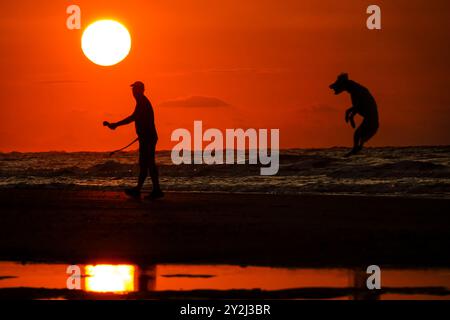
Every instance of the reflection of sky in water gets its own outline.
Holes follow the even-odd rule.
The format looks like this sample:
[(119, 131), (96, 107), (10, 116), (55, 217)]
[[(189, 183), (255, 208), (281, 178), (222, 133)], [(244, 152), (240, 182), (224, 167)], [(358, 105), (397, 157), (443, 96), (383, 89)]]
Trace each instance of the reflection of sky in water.
[[(330, 269), (251, 267), (244, 267), (228, 265), (149, 265), (145, 266), (101, 264), (80, 266), (82, 271), (82, 290), (89, 292), (110, 292), (118, 294), (124, 294), (132, 292), (169, 291), (187, 291), (199, 289), (222, 290), (242, 289), (251, 290), (255, 289), (274, 290), (301, 288), (359, 288), (364, 290), (367, 277), (365, 270), (340, 268)], [(11, 262), (0, 262), (0, 288), (24, 287), (35, 288), (65, 289), (69, 275), (66, 273), (68, 265), (58, 264), (28, 264), (24, 265)], [(450, 269), (394, 269), (382, 268), (382, 288), (419, 288), (429, 287), (450, 289)], [(377, 298), (384, 299), (406, 299), (410, 298), (425, 299), (437, 298), (450, 299), (450, 295), (440, 295), (420, 294), (416, 289), (416, 294), (384, 294)], [(367, 294), (376, 295), (376, 292), (368, 292), (360, 296), (346, 297), (355, 299), (367, 297)]]

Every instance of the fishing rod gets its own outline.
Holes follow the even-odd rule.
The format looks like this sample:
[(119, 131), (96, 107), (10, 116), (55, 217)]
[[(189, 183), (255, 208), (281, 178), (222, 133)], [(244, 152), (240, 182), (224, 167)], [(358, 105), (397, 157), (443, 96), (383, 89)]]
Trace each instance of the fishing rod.
[[(111, 156), (118, 152), (122, 151), (126, 149), (135, 143), (140, 139), (138, 137), (134, 139), (134, 140), (124, 147), (113, 151), (109, 153), (109, 156)], [(108, 121), (104, 121), (103, 124), (103, 126), (109, 126), (110, 124)]]

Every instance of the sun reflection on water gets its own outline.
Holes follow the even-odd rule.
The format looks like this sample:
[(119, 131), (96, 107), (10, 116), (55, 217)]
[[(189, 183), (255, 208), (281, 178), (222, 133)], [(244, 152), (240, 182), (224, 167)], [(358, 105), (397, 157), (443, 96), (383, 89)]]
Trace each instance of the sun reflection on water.
[(97, 292), (109, 292), (120, 293), (131, 292), (135, 290), (135, 266), (131, 265), (108, 265), (85, 265), (85, 271), (86, 279), (85, 283), (86, 291)]

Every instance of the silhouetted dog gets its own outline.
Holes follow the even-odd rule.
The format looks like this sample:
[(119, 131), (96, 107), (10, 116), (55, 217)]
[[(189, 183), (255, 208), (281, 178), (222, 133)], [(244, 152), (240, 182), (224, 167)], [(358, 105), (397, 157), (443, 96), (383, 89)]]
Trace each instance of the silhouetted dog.
[(375, 135), (379, 127), (378, 113), (376, 101), (367, 88), (349, 79), (347, 74), (340, 74), (337, 79), (336, 82), (330, 85), (330, 89), (334, 90), (335, 94), (337, 95), (345, 91), (349, 93), (351, 97), (352, 105), (345, 113), (345, 121), (350, 122), (353, 128), (355, 128), (354, 117), (357, 113), (364, 118), (360, 126), (355, 130), (354, 137), (354, 145), (352, 150), (346, 155), (349, 156), (356, 154), (362, 150), (364, 144)]

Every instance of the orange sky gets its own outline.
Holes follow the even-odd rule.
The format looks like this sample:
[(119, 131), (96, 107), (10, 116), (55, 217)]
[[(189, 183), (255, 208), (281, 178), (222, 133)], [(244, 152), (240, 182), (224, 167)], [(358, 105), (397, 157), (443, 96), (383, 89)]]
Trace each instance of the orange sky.
[[(351, 144), (352, 131), (344, 122), (344, 110), (351, 105), (348, 95), (334, 96), (328, 87), (340, 71), (347, 71), (353, 79), (369, 87), (377, 99), (380, 109), (381, 129), (370, 145), (397, 145), (450, 144), (449, 126), (450, 122), (449, 66), (450, 50), (450, 3), (446, 1), (400, 0), (375, 2), (382, 7), (383, 31), (368, 31), (365, 26), (367, 1), (259, 0), (238, 1), (176, 0), (169, 1), (121, 0), (84, 1), (67, 0), (1, 1), (0, 6), (1, 85), (0, 94), (0, 151), (45, 151), (49, 150), (88, 151), (107, 150), (122, 146), (135, 137), (133, 125), (113, 132), (101, 127), (102, 120), (116, 121), (131, 113), (134, 107), (129, 84), (136, 80), (143, 80), (147, 86), (147, 94), (154, 106), (160, 139), (158, 149), (170, 149), (175, 143), (170, 142), (170, 133), (177, 128), (192, 128), (193, 120), (204, 120), (204, 127), (231, 128), (280, 128), (280, 147), (325, 147)], [(112, 18), (125, 24), (132, 35), (132, 50), (125, 60), (113, 67), (100, 67), (89, 61), (83, 54), (80, 47), (81, 30), (66, 30), (66, 6), (77, 3), (82, 9), (82, 29), (97, 19)]]

